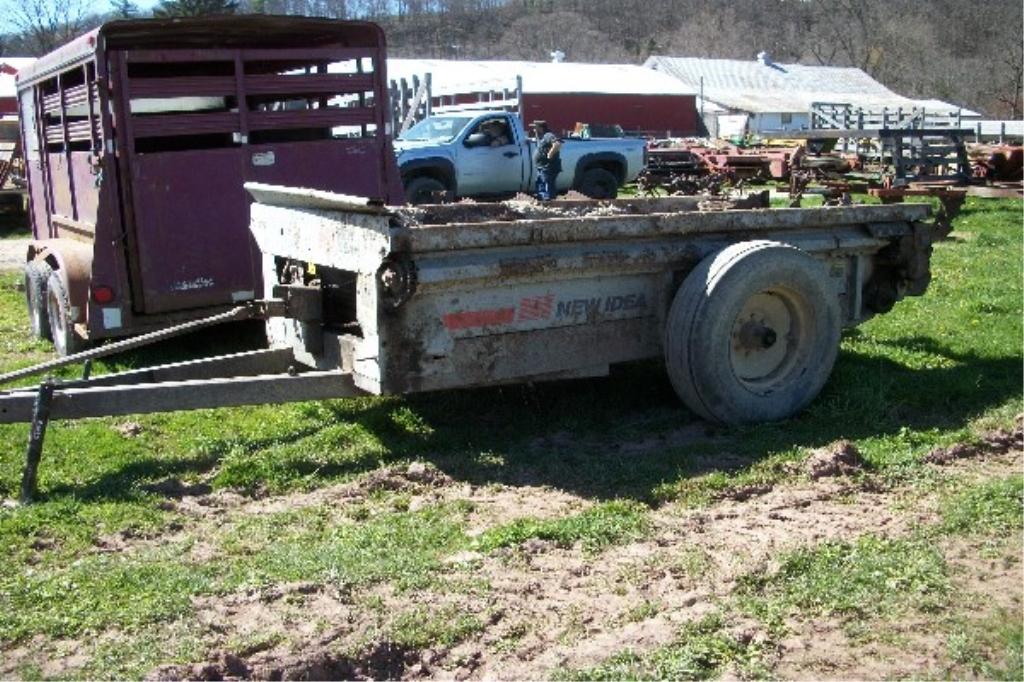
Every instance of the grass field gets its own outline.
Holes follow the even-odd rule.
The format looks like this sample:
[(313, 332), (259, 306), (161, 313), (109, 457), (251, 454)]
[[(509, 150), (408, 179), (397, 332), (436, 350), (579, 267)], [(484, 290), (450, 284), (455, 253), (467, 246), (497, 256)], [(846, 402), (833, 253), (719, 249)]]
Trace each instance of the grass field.
[[(47, 436), (38, 504), (0, 509), (0, 541), (6, 565), (0, 576), (0, 671), (4, 677), (139, 677), (159, 666), (207, 665), (222, 674), (403, 675), (408, 677), (701, 678), (723, 675), (798, 677), (1022, 677), (1022, 481), (1020, 441), (1005, 442), (1022, 410), (1022, 202), (969, 199), (950, 240), (936, 246), (931, 289), (845, 335), (834, 374), (820, 397), (802, 415), (783, 423), (725, 430), (702, 423), (681, 406), (658, 362), (619, 368), (607, 379), (396, 398), (375, 398), (54, 423)], [(29, 340), (19, 273), (0, 273), (0, 371), (50, 358), (49, 346)], [(98, 364), (96, 372), (257, 346), (259, 329), (244, 327), (203, 334)], [(803, 465), (809, 455), (842, 439), (850, 442), (862, 461), (851, 477), (812, 481)], [(16, 498), (28, 427), (0, 425), (0, 498)], [(939, 467), (933, 454), (957, 444), (972, 455)], [(167, 675), (197, 674), (193, 667), (164, 668)]]

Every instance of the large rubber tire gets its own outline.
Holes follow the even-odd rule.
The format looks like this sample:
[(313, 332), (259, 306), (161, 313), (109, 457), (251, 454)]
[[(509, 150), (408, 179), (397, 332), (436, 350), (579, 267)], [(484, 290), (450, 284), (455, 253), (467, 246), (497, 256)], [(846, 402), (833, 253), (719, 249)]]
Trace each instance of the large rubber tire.
[(409, 204), (417, 205), (422, 204), (433, 204), (442, 203), (437, 200), (438, 193), (444, 193), (445, 201), (450, 200), (450, 194), (447, 187), (440, 181), (435, 178), (427, 176), (420, 176), (413, 178), (406, 183), (405, 188), (406, 199)]
[(74, 320), (71, 316), (70, 300), (63, 281), (57, 272), (52, 272), (49, 277), (47, 285), (47, 305), (51, 335), (58, 356), (67, 356), (83, 350), (87, 345), (84, 339), (78, 336), (74, 328)]
[(33, 337), (47, 340), (51, 339), (47, 302), (47, 285), (49, 277), (52, 271), (48, 263), (44, 261), (28, 261), (24, 267), (25, 290), (27, 308)]
[(685, 279), (672, 302), (666, 326), (665, 345), (666, 365), (673, 387), (688, 407), (705, 419), (728, 424), (754, 423), (781, 420), (798, 413), (816, 397), (828, 379), (838, 353), (842, 321), (837, 293), (823, 264), (795, 247), (768, 241), (751, 241), (734, 244), (706, 257)]
[(618, 180), (613, 173), (603, 168), (592, 168), (585, 171), (579, 183), (581, 193), (593, 199), (606, 200), (616, 199), (618, 190)]

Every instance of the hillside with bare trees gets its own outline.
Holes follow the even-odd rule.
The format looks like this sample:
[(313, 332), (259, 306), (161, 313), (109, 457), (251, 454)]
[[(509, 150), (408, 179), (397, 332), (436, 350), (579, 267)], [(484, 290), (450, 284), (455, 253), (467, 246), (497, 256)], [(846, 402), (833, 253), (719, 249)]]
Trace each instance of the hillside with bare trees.
[[(372, 0), (163, 0), (151, 12), (165, 16), (228, 12), (254, 12), (368, 19), (381, 23), (387, 31), (391, 55), (407, 57), (547, 60), (552, 50), (562, 50), (570, 61), (640, 63), (651, 54), (721, 58), (752, 58), (763, 49), (777, 61), (859, 67), (895, 91), (910, 97), (943, 99), (999, 118), (1019, 118), (1022, 113), (1022, 76), (1024, 61), (1022, 42), (1022, 7), (1019, 0), (988, 0), (971, 4), (946, 0), (756, 0)], [(74, 35), (110, 17), (148, 15), (129, 0), (112, 1), (101, 14), (88, 0), (0, 0), (7, 25), (0, 24), (0, 55), (42, 54)]]

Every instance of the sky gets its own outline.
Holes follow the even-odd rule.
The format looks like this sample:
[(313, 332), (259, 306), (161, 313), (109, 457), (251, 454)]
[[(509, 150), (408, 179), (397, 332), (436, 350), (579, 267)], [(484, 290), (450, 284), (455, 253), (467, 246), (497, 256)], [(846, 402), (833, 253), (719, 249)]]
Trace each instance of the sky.
[[(111, 11), (112, 7), (111, 3), (106, 0), (92, 0), (87, 5), (87, 13), (95, 13), (99, 14)], [(5, 32), (15, 30), (5, 15), (6, 13), (4, 5), (6, 4), (5, 0), (0, 0), (0, 32)], [(144, 11), (152, 9), (160, 0), (133, 0), (134, 4)], [(17, 2), (17, 0), (6, 0), (10, 2)]]

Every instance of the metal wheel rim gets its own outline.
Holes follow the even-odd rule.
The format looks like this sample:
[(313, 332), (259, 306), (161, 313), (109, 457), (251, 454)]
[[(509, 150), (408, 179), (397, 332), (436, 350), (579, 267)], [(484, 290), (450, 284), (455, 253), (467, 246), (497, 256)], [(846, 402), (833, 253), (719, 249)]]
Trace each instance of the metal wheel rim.
[(785, 288), (772, 288), (757, 292), (748, 298), (734, 320), (730, 335), (729, 358), (733, 374), (749, 390), (759, 393), (768, 392), (785, 379), (798, 363), (799, 358), (804, 354), (808, 344), (807, 305), (803, 298)]

